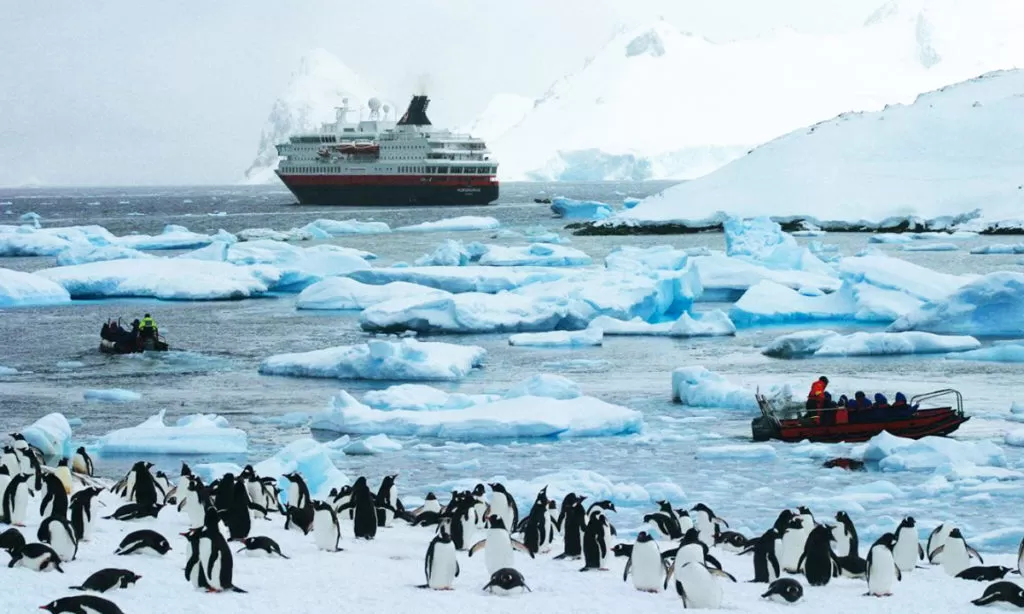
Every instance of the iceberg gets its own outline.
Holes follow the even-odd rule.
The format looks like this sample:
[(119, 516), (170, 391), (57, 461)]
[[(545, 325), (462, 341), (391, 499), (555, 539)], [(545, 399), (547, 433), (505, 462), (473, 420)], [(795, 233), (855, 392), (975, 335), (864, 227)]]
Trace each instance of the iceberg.
[(353, 272), (348, 277), (367, 284), (380, 285), (398, 281), (402, 281), (456, 293), (478, 292), (493, 293), (510, 290), (526, 285), (543, 281), (552, 281), (560, 279), (566, 274), (565, 270), (537, 268), (513, 268), (470, 266), (431, 266), (427, 267), (402, 267), (378, 268)]
[(991, 346), (955, 354), (946, 357), (948, 359), (993, 362), (1018, 363), (1024, 363), (1024, 342), (1008, 342), (1004, 343), (998, 343)]
[(888, 333), (884, 332), (859, 332), (846, 335), (829, 336), (822, 341), (821, 345), (813, 354), (818, 357), (867, 356), (956, 352), (976, 349), (982, 346), (978, 340), (969, 336), (946, 336), (917, 332)]
[(528, 246), (514, 246), (510, 247), (495, 245), (488, 245), (486, 250), (478, 260), (479, 264), (485, 266), (527, 266), (568, 267), (589, 266), (592, 262), (591, 258), (580, 250), (565, 246), (550, 244), (534, 243)]
[(309, 438), (293, 441), (270, 457), (253, 465), (258, 475), (278, 477), (278, 482), (282, 490), (282, 500), (287, 503), (288, 481), (282, 476), (295, 471), (302, 475), (313, 497), (324, 499), (332, 487), (339, 487), (352, 483), (348, 476), (335, 465), (331, 456), (331, 447), (327, 444), (322, 444)]
[(522, 333), (511, 335), (508, 340), (509, 345), (523, 347), (538, 347), (543, 348), (564, 347), (573, 348), (578, 347), (601, 346), (603, 342), (603, 332), (598, 328), (588, 328), (580, 331), (558, 331), (531, 333)]
[(347, 277), (329, 277), (307, 287), (296, 298), (296, 308), (308, 310), (362, 310), (384, 302), (398, 298), (417, 298), (426, 300), (452, 296), (447, 292), (417, 284), (399, 281), (380, 285), (365, 284)]
[(493, 217), (473, 216), (462, 216), (397, 228), (397, 232), (443, 232), (466, 231), (493, 230), (501, 226), (500, 222)]
[(243, 242), (248, 241), (268, 240), (275, 241), (302, 241), (311, 240), (315, 238), (327, 238), (326, 234), (322, 237), (318, 237), (312, 232), (297, 228), (293, 228), (288, 231), (279, 231), (269, 228), (247, 228), (235, 234), (238, 240)]
[(161, 410), (137, 426), (115, 430), (100, 438), (97, 445), (102, 455), (133, 454), (199, 455), (232, 454), (243, 454), (247, 452), (247, 437), (245, 431), (229, 427), (226, 420), (219, 416), (198, 414), (181, 418), (174, 427), (165, 423), (165, 410)]
[(588, 328), (602, 330), (605, 335), (689, 337), (728, 336), (736, 334), (736, 327), (725, 313), (718, 309), (693, 316), (685, 312), (676, 321), (649, 323), (639, 318), (625, 321), (607, 316), (600, 316), (591, 321)]
[(901, 246), (901, 251), (914, 252), (939, 252), (958, 251), (960, 246), (950, 243), (915, 243)]
[(45, 457), (56, 456), (70, 457), (72, 453), (71, 439), (72, 433), (72, 428), (68, 420), (63, 414), (54, 412), (46, 415), (20, 431), (27, 443), (39, 450)]
[(0, 376), (8, 376), (13, 375), (18, 373), (17, 369), (0, 365)]
[(37, 229), (41, 227), (40, 221), (42, 218), (38, 213), (32, 212), (28, 212), (23, 214), (18, 218), (20, 222), (31, 223), (33, 227)]
[[(754, 391), (732, 383), (725, 377), (702, 366), (676, 368), (672, 373), (673, 400), (687, 406), (719, 408), (753, 411), (758, 411), (758, 406), (754, 396)], [(777, 386), (771, 388), (765, 395), (784, 403), (793, 395), (788, 386)]]
[(4, 268), (0, 268), (0, 308), (9, 307), (38, 306), (63, 304), (71, 302), (71, 296), (65, 288), (44, 276)]
[(994, 336), (1017, 337), (1024, 336), (1024, 274), (1002, 271), (988, 274), (965, 285), (946, 297), (924, 305), (896, 320), (888, 329), (895, 332), (914, 330), (945, 334), (965, 334), (977, 336)]
[(85, 400), (112, 403), (124, 403), (136, 401), (141, 399), (142, 395), (136, 392), (129, 390), (117, 388), (111, 389), (92, 389), (84, 391), (83, 396)]
[(729, 316), (738, 326), (753, 326), (794, 322), (806, 322), (820, 320), (833, 320), (856, 319), (859, 309), (855, 299), (850, 291), (840, 291), (829, 294), (809, 296), (777, 283), (765, 280), (758, 283), (745, 292), (730, 309)]
[(487, 352), (483, 348), (436, 342), (421, 342), (411, 339), (396, 341), (373, 339), (364, 344), (334, 347), (308, 352), (275, 355), (264, 360), (259, 367), (260, 374), (300, 377), (382, 380), (458, 380), (466, 377), (473, 368), (480, 366)]
[(362, 402), (375, 409), (384, 410), (434, 411), (444, 409), (462, 409), (483, 402), (488, 402), (501, 398), (497, 395), (470, 395), (459, 393), (449, 393), (430, 386), (419, 384), (400, 384), (381, 390), (367, 392), (363, 397)]
[(280, 281), (281, 273), (277, 268), (264, 265), (254, 266), (237, 266), (224, 262), (213, 262), (184, 259), (147, 259), (143, 260), (120, 260), (38, 270), (36, 274), (61, 286), (75, 299), (85, 299), (115, 297), (148, 297), (166, 300), (217, 300), (246, 298), (263, 294)]
[(883, 244), (907, 244), (913, 242), (914, 240), (912, 233), (874, 233), (869, 236), (868, 243)]
[(360, 314), (360, 325), (366, 331), (394, 332), (412, 330), (423, 333), (483, 333), (535, 331), (582, 328), (582, 324), (572, 315), (569, 298), (523, 296), (509, 293), (489, 294), (468, 292), (435, 298), (414, 297), (387, 301), (369, 307)]
[(63, 266), (124, 259), (139, 259), (154, 258), (154, 256), (135, 249), (115, 245), (97, 246), (86, 243), (75, 243), (63, 249), (56, 254), (56, 266)]
[(773, 270), (763, 265), (736, 258), (730, 258), (719, 252), (712, 252), (708, 255), (692, 257), (691, 261), (699, 275), (700, 282), (704, 292), (700, 299), (707, 301), (733, 301), (753, 286), (763, 281), (771, 281), (795, 290), (810, 289), (820, 292), (834, 292), (840, 288), (842, 282), (833, 274), (824, 274), (819, 272), (792, 270)]
[(383, 411), (370, 408), (343, 391), (334, 397), (328, 411), (313, 416), (312, 429), (356, 435), (379, 434), (435, 438), (459, 441), (517, 438), (567, 438), (612, 436), (639, 432), (643, 424), (642, 413), (586, 396), (565, 399), (525, 396), (479, 404), (463, 409), (424, 412), (401, 410)]
[(1006, 432), (1004, 436), (1004, 444), (1015, 447), (1024, 447), (1024, 430), (1020, 429)]
[(762, 261), (768, 258), (780, 247), (793, 248), (797, 247), (797, 241), (790, 235), (782, 231), (781, 226), (766, 216), (750, 218), (731, 217), (725, 220), (723, 227), (726, 244), (726, 254), (731, 257), (745, 256), (755, 261)]
[(237, 238), (230, 234), (222, 231), (214, 235), (207, 235), (190, 231), (185, 227), (171, 224), (166, 226), (159, 235), (127, 235), (116, 239), (117, 245), (138, 250), (174, 250), (193, 249), (203, 247), (217, 241), (230, 244), (236, 242)]
[(945, 298), (976, 277), (972, 276), (961, 276), (942, 273), (896, 258), (878, 255), (842, 258), (839, 267), (840, 278), (849, 283), (866, 283), (881, 289), (898, 291), (923, 301), (937, 301)]
[(957, 466), (1006, 467), (1005, 453), (994, 443), (987, 441), (968, 442), (942, 437), (930, 436), (915, 440), (894, 436), (886, 431), (870, 439), (863, 447), (862, 455), (864, 460), (876, 462), (882, 471), (931, 471), (950, 465)]
[(1016, 244), (994, 244), (972, 248), (969, 254), (976, 255), (1003, 254), (1015, 255), (1013, 254), (1024, 254), (1024, 243)]
[(387, 435), (381, 434), (377, 434), (357, 440), (353, 440), (341, 448), (345, 455), (376, 455), (381, 453), (401, 450), (403, 447), (400, 443), (390, 439)]
[(552, 212), (557, 216), (565, 219), (588, 220), (598, 220), (607, 218), (611, 216), (613, 212), (612, 208), (608, 204), (596, 201), (586, 201), (576, 200), (564, 197), (557, 197), (552, 199), (551, 208)]
[(299, 230), (312, 233), (315, 238), (323, 238), (324, 233), (329, 237), (359, 234), (380, 234), (392, 232), (388, 224), (381, 222), (364, 222), (352, 219), (343, 221), (324, 219), (318, 219)]
[(827, 339), (839, 335), (835, 331), (824, 329), (811, 329), (780, 336), (773, 340), (769, 345), (762, 349), (763, 355), (779, 358), (791, 358), (812, 355), (819, 349)]

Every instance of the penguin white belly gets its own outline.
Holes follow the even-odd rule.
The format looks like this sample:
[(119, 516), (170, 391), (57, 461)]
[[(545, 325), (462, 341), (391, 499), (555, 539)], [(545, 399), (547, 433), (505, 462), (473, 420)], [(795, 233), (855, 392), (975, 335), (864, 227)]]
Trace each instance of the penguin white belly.
[(955, 576), (970, 566), (970, 556), (962, 539), (948, 539), (941, 554), (941, 561), (944, 571), (951, 576)]
[(498, 570), (504, 568), (513, 568), (513, 552), (510, 538), (507, 531), (503, 529), (487, 530), (485, 553), (485, 561), (488, 573), (492, 574)]
[(807, 532), (802, 529), (797, 530), (790, 530), (785, 533), (782, 540), (782, 557), (780, 561), (782, 568), (789, 573), (797, 573), (797, 568), (800, 558), (803, 553), (807, 537)]
[(506, 530), (507, 528), (510, 532), (516, 528), (511, 525), (512, 515), (509, 508), (507, 499), (503, 494), (495, 493), (491, 503), (491, 514), (499, 516), (505, 524)]
[(681, 586), (684, 593), (682, 597), (685, 609), (717, 609), (721, 607), (723, 596), (723, 589), (715, 578), (702, 563), (686, 563), (678, 572), (676, 579), (677, 584)]
[(50, 540), (49, 544), (53, 550), (57, 553), (62, 562), (73, 561), (77, 553), (77, 544), (73, 535), (69, 534), (62, 524), (54, 523), (50, 523)]
[(54, 471), (54, 475), (60, 480), (64, 487), (66, 494), (70, 495), (73, 487), (72, 478), (70, 469), (66, 466), (58, 466)]
[(919, 546), (916, 531), (905, 529), (901, 531), (893, 550), (894, 560), (901, 571), (906, 572), (911, 571), (916, 568), (919, 552)]
[(88, 465), (84, 457), (81, 454), (77, 453), (73, 456), (71, 465), (74, 472), (82, 474), (89, 474)]
[(11, 453), (4, 454), (2, 460), (0, 460), (0, 464), (1, 464), (8, 469), (8, 475), (13, 478), (21, 473), (21, 467), (17, 455)]
[(16, 488), (14, 495), (14, 503), (10, 519), (12, 525), (19, 526), (24, 526), (27, 514), (30, 497), (27, 483), (23, 483)]
[(322, 511), (317, 511), (314, 516), (314, 521), (313, 530), (315, 543), (319, 549), (332, 552), (337, 550), (338, 541), (340, 537), (338, 527), (334, 522), (332, 517), (329, 513)]
[(833, 551), (837, 557), (842, 558), (850, 554), (850, 549), (851, 543), (845, 528), (841, 523), (832, 528), (832, 535), (834, 540)]
[(28, 475), (34, 474), (34, 469), (31, 460), (28, 455), (32, 452), (25, 451), (18, 453), (18, 458), (20, 473)]
[(457, 567), (456, 553), (454, 545), (450, 543), (445, 544), (441, 543), (436, 543), (433, 550), (433, 556), (431, 564), (430, 575), (428, 586), (433, 589), (449, 589), (453, 584)]
[(50, 554), (45, 554), (37, 558), (22, 557), (15, 566), (20, 566), (35, 571), (41, 571), (45, 572), (54, 570), (54, 565), (49, 564), (50, 558)]
[(222, 565), (222, 558), (223, 554), (219, 553), (211, 566), (210, 563), (210, 556), (213, 550), (213, 545), (212, 540), (203, 537), (200, 541), (200, 560), (199, 565), (202, 566), (205, 576), (210, 587), (216, 590), (222, 590), (223, 588), (220, 584), (220, 573)]
[(183, 503), (183, 508), (189, 519), (189, 528), (199, 528), (204, 526), (205, 520), (205, 510), (200, 502), (197, 494), (193, 491), (187, 491)]
[(683, 536), (691, 529), (695, 528), (693, 520), (688, 516), (683, 516), (678, 518), (678, 522), (680, 526), (680, 531)]
[(633, 549), (631, 567), (634, 587), (639, 591), (658, 592), (662, 590), (664, 583), (664, 569), (659, 551), (652, 541), (644, 544), (636, 544)]
[(868, 592), (873, 595), (890, 595), (896, 580), (896, 568), (892, 553), (889, 549), (883, 546), (877, 546), (872, 548), (870, 552), (871, 560), (871, 565), (868, 571)]

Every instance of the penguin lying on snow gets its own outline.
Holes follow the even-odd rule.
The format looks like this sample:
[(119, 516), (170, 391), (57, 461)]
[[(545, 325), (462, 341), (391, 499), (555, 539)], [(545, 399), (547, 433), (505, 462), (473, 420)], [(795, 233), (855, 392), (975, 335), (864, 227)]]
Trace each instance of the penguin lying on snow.
[(123, 614), (122, 610), (111, 601), (92, 595), (79, 595), (58, 599), (39, 608), (55, 614), (82, 614), (86, 613), (93, 614)]
[(966, 568), (954, 577), (961, 579), (977, 581), (987, 581), (989, 582), (1002, 579), (1006, 575), (1014, 570), (1011, 568), (1003, 566), (977, 566)]
[(972, 603), (977, 606), (986, 606), (994, 604), (1004, 604), (1024, 609), (1024, 590), (1018, 585), (1012, 582), (1006, 581), (1001, 581), (988, 586), (981, 597), (973, 600)]
[(113, 519), (123, 521), (129, 521), (141, 519), (149, 517), (157, 518), (163, 506), (159, 504), (149, 506), (145, 506), (133, 503), (130, 503), (119, 507), (112, 515), (104, 517), (104, 519)]
[(154, 552), (160, 555), (164, 555), (172, 549), (167, 539), (159, 533), (152, 530), (145, 529), (130, 533), (122, 540), (114, 553), (116, 555), (127, 555), (135, 553), (142, 553), (146, 551)]
[(501, 595), (526, 592), (532, 592), (530, 588), (526, 585), (524, 576), (518, 571), (512, 568), (503, 568), (494, 572), (487, 583), (482, 590)]
[(770, 600), (782, 603), (794, 603), (803, 597), (803, 587), (797, 580), (790, 578), (782, 578), (775, 581), (770, 584), (767, 591), (760, 596)]
[(137, 582), (141, 577), (130, 570), (114, 568), (106, 568), (98, 571), (89, 576), (81, 585), (68, 587), (73, 590), (90, 591), (102, 593), (115, 588), (125, 589)]
[(243, 547), (237, 553), (245, 551), (256, 552), (261, 552), (270, 555), (275, 555), (285, 559), (289, 558), (281, 552), (280, 546), (271, 538), (264, 536), (257, 536), (253, 537), (248, 537), (243, 540)]
[(30, 543), (11, 553), (12, 558), (8, 565), (9, 569), (18, 566), (41, 572), (53, 569), (63, 574), (64, 570), (60, 566), (61, 561), (59, 555), (49, 545), (38, 543)]
[(10, 528), (0, 533), (0, 549), (5, 550), (11, 555), (25, 546), (26, 540), (19, 530), (15, 528)]

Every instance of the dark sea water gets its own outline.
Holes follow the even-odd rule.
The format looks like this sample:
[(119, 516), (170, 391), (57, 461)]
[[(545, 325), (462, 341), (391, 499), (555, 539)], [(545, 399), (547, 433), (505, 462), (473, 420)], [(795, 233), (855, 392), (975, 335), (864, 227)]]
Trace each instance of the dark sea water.
[[(1001, 445), (1010, 403), (1024, 396), (1021, 366), (946, 360), (942, 356), (788, 361), (765, 359), (758, 350), (776, 336), (802, 327), (790, 326), (744, 330), (735, 337), (713, 339), (609, 338), (601, 348), (536, 350), (509, 347), (506, 335), (439, 336), (437, 340), (480, 345), (489, 351), (485, 366), (462, 381), (437, 387), (466, 392), (499, 392), (538, 372), (558, 372), (578, 382), (587, 394), (642, 411), (647, 425), (644, 435), (569, 441), (490, 441), (484, 447), (442, 446), (443, 442), (402, 440), (404, 450), (374, 457), (340, 456), (335, 462), (351, 476), (401, 472), (401, 486), (415, 497), (429, 488), (445, 490), (456, 480), (505, 476), (529, 480), (556, 473), (567, 487), (586, 489), (583, 471), (597, 471), (624, 492), (645, 484), (652, 495), (669, 482), (686, 492), (682, 505), (703, 500), (742, 520), (773, 516), (779, 505), (813, 501), (824, 513), (848, 506), (878, 533), (907, 511), (926, 523), (954, 513), (975, 534), (1005, 528), (992, 506), (1024, 492), (1024, 482), (1008, 481), (1009, 489), (989, 494), (984, 482), (956, 484), (950, 492), (929, 498), (917, 490), (932, 473), (846, 473), (819, 469), (820, 461), (795, 447), (774, 443), (775, 457), (697, 459), (703, 446), (749, 445), (749, 414), (740, 411), (687, 409), (671, 403), (671, 370), (699, 364), (741, 383), (793, 383), (798, 393), (820, 374), (828, 374), (834, 386), (914, 393), (951, 386), (963, 390), (972, 420), (956, 436), (967, 441), (993, 440)], [(17, 375), (0, 377), (0, 430), (9, 433), (54, 410), (83, 421), (74, 434), (85, 445), (113, 429), (135, 425), (162, 409), (170, 421), (195, 412), (221, 414), (250, 435), (248, 457), (196, 457), (189, 462), (261, 460), (292, 440), (310, 436), (309, 428), (276, 426), (266, 421), (288, 412), (319, 412), (340, 388), (355, 393), (386, 387), (390, 382), (340, 381), (260, 376), (256, 366), (269, 355), (365, 341), (355, 313), (297, 311), (294, 295), (221, 302), (165, 302), (150, 300), (80, 301), (68, 306), (0, 310), (0, 365), (19, 369)], [(0, 224), (15, 223), (22, 213), (37, 211), (46, 226), (98, 224), (117, 234), (157, 233), (167, 224), (179, 224), (199, 233), (262, 227), (284, 230), (322, 218), (385, 222), (394, 227), (464, 215), (492, 215), (510, 230), (542, 227), (559, 232), (565, 224), (533, 199), (562, 195), (619, 204), (624, 197), (642, 197), (665, 188), (666, 183), (504, 184), (501, 201), (489, 207), (431, 208), (350, 208), (298, 206), (284, 187), (193, 187), (0, 190)], [(99, 327), (106, 317), (136, 317), (149, 310), (177, 351), (162, 355), (108, 356), (97, 353)], [(515, 239), (495, 239), (494, 232), (402, 233), (338, 238), (330, 242), (378, 254), (375, 266), (416, 259), (447, 238), (513, 245)], [(998, 240), (984, 237), (963, 241), (960, 251), (899, 253), (900, 257), (949, 273), (980, 274), (1001, 269), (1021, 270), (1017, 256), (970, 256), (968, 248)], [(680, 236), (572, 237), (572, 244), (598, 261), (619, 245), (725, 248), (721, 234)], [(142, 400), (118, 405), (86, 402), (84, 390), (118, 387), (140, 392)], [(869, 503), (843, 493), (882, 481), (903, 494)], [(867, 235), (831, 234), (819, 239), (851, 255), (867, 246)], [(53, 266), (53, 258), (6, 258), (0, 266), (27, 271)], [(99, 472), (115, 476), (134, 458), (98, 458)], [(1020, 453), (1006, 446), (1007, 467), (1024, 470)], [(637, 525), (642, 506), (622, 512), (623, 526)], [(156, 457), (157, 465), (174, 470), (180, 458)], [(580, 367), (566, 362), (580, 359), (603, 362)], [(701, 302), (697, 309), (729, 307)]]

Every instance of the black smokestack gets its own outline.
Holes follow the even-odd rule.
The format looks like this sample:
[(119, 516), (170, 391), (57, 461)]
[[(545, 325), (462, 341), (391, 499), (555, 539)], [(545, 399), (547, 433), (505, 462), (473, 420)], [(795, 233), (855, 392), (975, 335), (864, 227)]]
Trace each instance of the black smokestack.
[(425, 113), (429, 104), (429, 100), (427, 96), (423, 95), (417, 95), (413, 97), (407, 110), (398, 122), (398, 125), (428, 126), (432, 124)]

